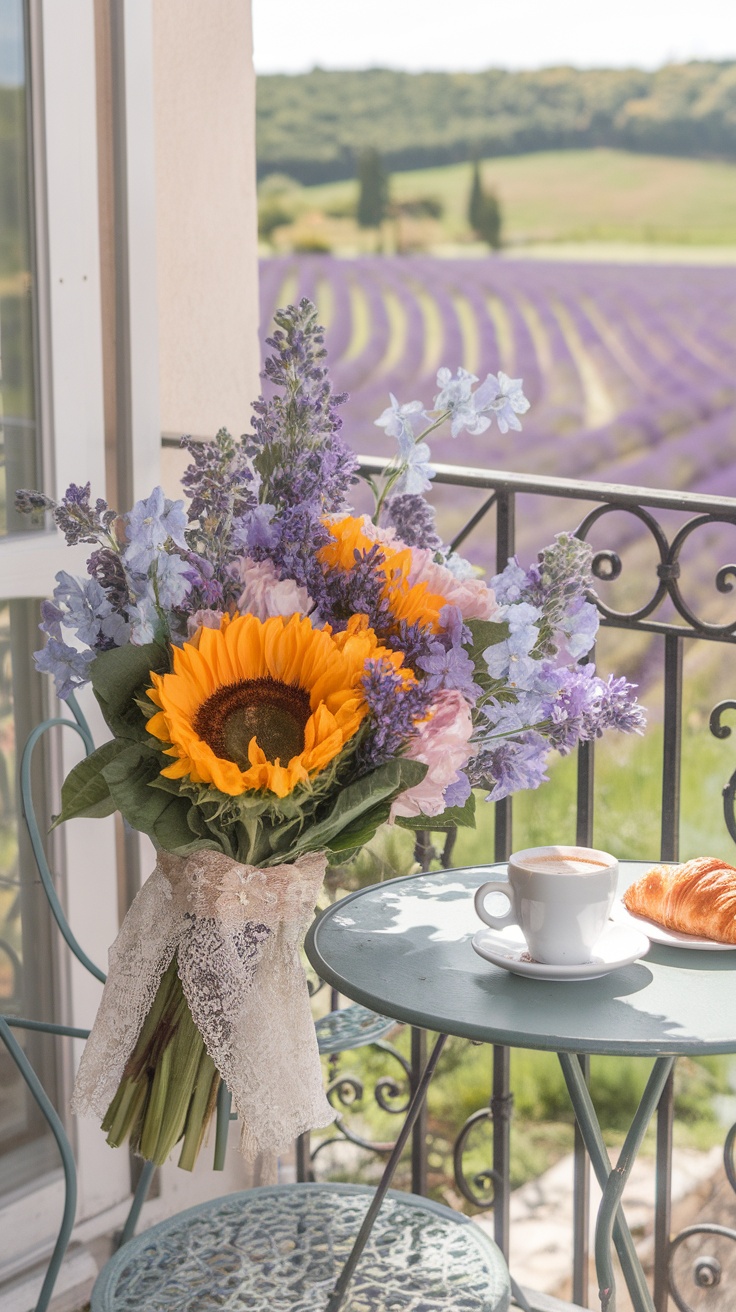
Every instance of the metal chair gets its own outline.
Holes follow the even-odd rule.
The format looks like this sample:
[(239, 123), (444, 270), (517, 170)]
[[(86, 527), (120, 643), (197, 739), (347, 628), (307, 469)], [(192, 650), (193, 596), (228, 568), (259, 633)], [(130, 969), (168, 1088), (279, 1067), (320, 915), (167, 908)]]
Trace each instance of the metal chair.
[[(144, 1164), (116, 1252), (101, 1271), (92, 1293), (91, 1312), (147, 1311), (206, 1312), (207, 1308), (248, 1309), (252, 1312), (313, 1312), (341, 1307), (347, 1312), (436, 1311), (462, 1307), (467, 1312), (506, 1312), (511, 1297), (508, 1270), (499, 1249), (468, 1218), (428, 1199), (392, 1191), (386, 1195), (346, 1294), (336, 1298), (333, 1289), (376, 1193), (371, 1187), (345, 1184), (301, 1183), (256, 1188), (210, 1201), (178, 1214), (136, 1237), (135, 1230), (153, 1177), (153, 1163)], [(47, 1311), (72, 1231), (76, 1209), (76, 1167), (63, 1123), (12, 1029), (86, 1039), (88, 1030), (14, 1016), (0, 1016), (0, 1036), (57, 1141), (65, 1179), (65, 1200), (61, 1224), (35, 1311)], [(89, 726), (73, 696), (66, 702), (74, 717), (47, 720), (31, 733), (20, 761), (22, 807), (39, 873), (54, 917), (66, 943), (79, 962), (102, 983), (106, 977), (78, 944), (56, 893), (30, 791), (33, 750), (46, 732), (59, 724), (78, 732), (88, 754), (94, 749)], [(341, 1052), (378, 1041), (395, 1023), (357, 1005), (331, 1012), (315, 1024), (321, 1053)], [(222, 1169), (231, 1114), (229, 1092), (221, 1085), (217, 1111), (214, 1167)], [(408, 1122), (395, 1147), (396, 1160), (411, 1128)]]

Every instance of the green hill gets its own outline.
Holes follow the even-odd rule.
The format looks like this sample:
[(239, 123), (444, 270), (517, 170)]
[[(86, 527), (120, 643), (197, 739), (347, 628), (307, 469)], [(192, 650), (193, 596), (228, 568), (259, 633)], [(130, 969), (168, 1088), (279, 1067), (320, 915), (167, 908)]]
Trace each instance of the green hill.
[[(655, 156), (605, 149), (551, 152), (485, 160), (482, 170), (485, 182), (496, 189), (503, 211), (505, 245), (510, 246), (534, 243), (617, 242), (695, 246), (736, 246), (736, 163)], [(425, 223), (427, 245), (468, 242), (467, 204), (472, 172), (468, 163), (392, 174), (390, 188), (392, 199), (404, 203), (418, 197), (431, 197), (440, 202), (442, 221)], [(329, 214), (348, 214), (357, 197), (357, 184), (352, 180), (305, 188), (295, 193), (294, 204), (302, 213), (301, 228), (308, 224), (310, 215), (327, 215), (319, 227), (334, 250), (357, 241), (360, 234), (344, 220), (330, 221)]]
[(346, 72), (315, 70), (307, 74), (262, 76), (258, 80), (257, 146), (259, 177), (272, 172), (286, 173), (306, 184), (353, 177), (357, 155), (368, 146), (379, 149), (389, 170), (414, 169), (484, 157), (573, 148), (608, 147), (659, 154), (736, 159), (736, 62), (670, 64), (659, 71), (551, 69), (512, 73), (496, 69), (478, 73), (407, 73), (378, 69)]

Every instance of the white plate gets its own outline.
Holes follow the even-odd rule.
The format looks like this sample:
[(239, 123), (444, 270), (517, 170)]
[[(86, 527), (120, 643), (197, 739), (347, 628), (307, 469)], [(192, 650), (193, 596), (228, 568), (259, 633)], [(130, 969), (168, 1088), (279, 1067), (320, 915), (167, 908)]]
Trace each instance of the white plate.
[(633, 962), (647, 953), (650, 945), (647, 935), (638, 928), (609, 923), (597, 944), (591, 962), (575, 965), (546, 965), (530, 959), (526, 943), (518, 926), (509, 926), (501, 930), (488, 928), (477, 931), (472, 940), (472, 946), (478, 955), (495, 965), (518, 975), (547, 980), (588, 980), (598, 978)]
[(647, 918), (629, 912), (618, 898), (611, 909), (611, 920), (618, 925), (645, 933), (654, 944), (710, 951), (736, 950), (736, 945), (726, 944), (707, 938), (683, 933), (669, 929)]

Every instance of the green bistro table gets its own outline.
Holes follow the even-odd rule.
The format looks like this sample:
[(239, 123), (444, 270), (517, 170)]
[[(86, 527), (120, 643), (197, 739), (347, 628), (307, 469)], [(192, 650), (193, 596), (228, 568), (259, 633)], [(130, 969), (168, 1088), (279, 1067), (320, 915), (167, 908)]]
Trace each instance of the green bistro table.
[[(558, 1055), (580, 1130), (602, 1190), (595, 1235), (595, 1255), (602, 1312), (615, 1312), (615, 1293), (611, 1245), (615, 1245), (636, 1312), (654, 1312), (653, 1301), (620, 1204), (625, 1183), (677, 1056), (736, 1052), (736, 952), (691, 950), (653, 945), (645, 958), (596, 980), (564, 983), (517, 977), (481, 959), (472, 949), (471, 938), (481, 926), (473, 907), (473, 892), (488, 879), (504, 877), (503, 863), (400, 878), (353, 893), (321, 914), (309, 931), (305, 950), (317, 974), (346, 996), (382, 1014), (438, 1034), (425, 1074), (430, 1076), (447, 1035), (457, 1035), (491, 1044), (550, 1051)], [(611, 1165), (577, 1054), (625, 1055), (654, 1059), (653, 1068), (614, 1171)], [(653, 865), (626, 861), (621, 867), (619, 894)], [(427, 1079), (411, 1104), (426, 1093)]]

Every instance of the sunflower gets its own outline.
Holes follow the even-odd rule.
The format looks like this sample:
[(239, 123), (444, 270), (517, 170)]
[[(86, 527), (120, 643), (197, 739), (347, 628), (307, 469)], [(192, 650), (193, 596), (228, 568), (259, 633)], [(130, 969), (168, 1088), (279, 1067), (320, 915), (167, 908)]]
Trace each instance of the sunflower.
[[(409, 625), (417, 623), (436, 632), (440, 629), (440, 612), (448, 601), (443, 595), (431, 592), (426, 582), (409, 583), (413, 560), (412, 550), (402, 544), (398, 548), (379, 540), (378, 545), (385, 561), (376, 568), (386, 578), (383, 593), (395, 622), (405, 621)], [(377, 543), (365, 531), (363, 518), (350, 516), (327, 524), (332, 540), (319, 551), (320, 562), (329, 569), (350, 570), (355, 563), (355, 552), (366, 553)]]
[[(208, 784), (233, 797), (250, 790), (268, 789), (281, 798), (336, 757), (359, 728), (368, 712), (361, 683), (367, 660), (384, 658), (399, 670), (403, 657), (379, 646), (375, 633), (357, 618), (341, 635), (313, 628), (309, 619), (295, 614), (287, 620), (279, 616), (262, 621), (248, 613), (231, 620), (225, 616), (219, 629), (200, 628), (194, 642), (173, 650), (173, 672), (162, 675), (152, 672), (148, 696), (160, 710), (149, 719), (146, 729), (167, 745), (165, 754), (175, 759), (160, 773), (172, 779), (187, 777), (195, 784)], [(414, 681), (406, 670), (406, 681)]]

